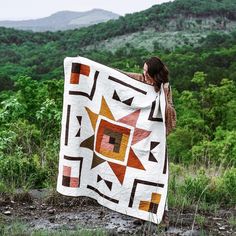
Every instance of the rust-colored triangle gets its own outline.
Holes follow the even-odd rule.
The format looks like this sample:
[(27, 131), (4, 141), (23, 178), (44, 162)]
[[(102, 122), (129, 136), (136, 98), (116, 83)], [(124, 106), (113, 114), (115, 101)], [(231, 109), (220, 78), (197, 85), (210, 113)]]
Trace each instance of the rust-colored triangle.
[(116, 176), (120, 182), (122, 185), (123, 183), (126, 170), (126, 166), (121, 165), (114, 163), (108, 162), (108, 163)]
[(144, 166), (142, 164), (132, 149), (131, 147), (129, 155), (128, 160), (127, 166), (139, 169), (145, 170)]
[(101, 107), (100, 110), (99, 114), (108, 118), (112, 120), (115, 120), (112, 113), (111, 113), (110, 109), (107, 104), (104, 97), (102, 97)]
[(98, 118), (98, 114), (95, 113), (90, 110), (89, 108), (85, 107), (86, 110), (89, 116), (93, 129), (95, 132), (96, 123)]
[(101, 164), (106, 161), (104, 160), (98, 156), (94, 153), (92, 163), (91, 169), (92, 169)]

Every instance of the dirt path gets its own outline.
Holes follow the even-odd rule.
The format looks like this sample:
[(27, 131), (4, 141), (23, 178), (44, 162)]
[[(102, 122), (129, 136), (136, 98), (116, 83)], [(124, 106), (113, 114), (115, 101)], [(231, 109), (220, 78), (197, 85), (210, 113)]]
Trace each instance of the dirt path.
[[(97, 228), (104, 229), (109, 232), (109, 235), (164, 235), (181, 235), (185, 236), (208, 235), (236, 235), (235, 220), (236, 209), (222, 210), (212, 213), (201, 212), (196, 216), (193, 211), (187, 211), (181, 212), (176, 209), (170, 209), (170, 228), (166, 232), (162, 226), (157, 226), (151, 223), (139, 224), (133, 218), (110, 210), (97, 204), (95, 200), (83, 197), (75, 198), (67, 197), (54, 193), (49, 193), (46, 191), (32, 190), (29, 194), (19, 193), (13, 197), (5, 196), (0, 197), (0, 220), (6, 224), (10, 224), (18, 220), (27, 224), (28, 229), (33, 231), (41, 229), (54, 230), (75, 230), (79, 227), (89, 229), (95, 229)], [(234, 224), (230, 223), (234, 215)]]

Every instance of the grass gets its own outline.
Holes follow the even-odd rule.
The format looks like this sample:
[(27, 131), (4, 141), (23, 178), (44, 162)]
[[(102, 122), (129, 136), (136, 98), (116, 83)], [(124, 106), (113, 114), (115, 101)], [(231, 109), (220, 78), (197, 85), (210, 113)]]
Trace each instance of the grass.
[(196, 224), (202, 228), (204, 225), (205, 220), (206, 222), (206, 217), (202, 215), (198, 214), (197, 214), (195, 218), (195, 220)]
[[(233, 190), (228, 187), (232, 185), (235, 179), (234, 169), (226, 170), (212, 167), (207, 169), (201, 168), (199, 169), (195, 166), (184, 167), (180, 165), (171, 163), (170, 166), (170, 173), (168, 197), (168, 207), (176, 212), (176, 216), (174, 220), (176, 226), (182, 225), (181, 216), (184, 213), (188, 212), (193, 213), (189, 224), (193, 229), (196, 225), (202, 229), (204, 228), (207, 216), (209, 211), (213, 215), (217, 216), (219, 208), (232, 207), (233, 201), (228, 201), (228, 205), (222, 203), (227, 202), (227, 199), (231, 198), (235, 198)], [(78, 226), (73, 230), (68, 231), (64, 228), (59, 230), (39, 230), (34, 232), (30, 232), (25, 223), (17, 221), (8, 226), (5, 223), (0, 214), (0, 235), (6, 236), (11, 235), (33, 236), (42, 235), (70, 235), (99, 235), (97, 236), (109, 235), (109, 232), (107, 232), (102, 229), (85, 229)], [(12, 193), (10, 198), (17, 201), (30, 201), (29, 195), (26, 188), (22, 193), (17, 193), (17, 191), (9, 191)], [(62, 200), (55, 191), (52, 191), (47, 198), (47, 204), (58, 205)], [(236, 219), (233, 215), (227, 219), (229, 225), (235, 230), (236, 224)], [(78, 202), (76, 197), (72, 202), (73, 205), (83, 204), (80, 198)], [(156, 230), (159, 232), (162, 229), (158, 226)], [(0, 190), (4, 190), (4, 187), (0, 185)], [(201, 235), (205, 235), (203, 230)]]
[(228, 220), (228, 221), (230, 225), (233, 229), (236, 229), (236, 218), (233, 214)]
[(104, 236), (108, 235), (108, 232), (107, 232), (102, 229), (86, 229), (82, 228), (79, 226), (74, 230), (69, 231), (67, 230), (42, 230), (30, 231), (28, 230), (28, 226), (22, 222), (18, 221), (14, 222), (8, 226), (6, 226), (6, 224), (1, 223), (0, 226), (0, 235), (3, 236), (49, 236), (47, 235), (54, 236), (66, 236), (64, 235), (71, 236)]
[(171, 208), (178, 208), (180, 209), (185, 208), (189, 208), (193, 209), (197, 205), (198, 210), (205, 211), (215, 211), (221, 207), (229, 207), (233, 206), (236, 200), (235, 195), (235, 189), (233, 189), (236, 179), (235, 168), (221, 170), (217, 167), (199, 168), (193, 166), (185, 167), (176, 164), (170, 163), (170, 173), (168, 193), (168, 203)]

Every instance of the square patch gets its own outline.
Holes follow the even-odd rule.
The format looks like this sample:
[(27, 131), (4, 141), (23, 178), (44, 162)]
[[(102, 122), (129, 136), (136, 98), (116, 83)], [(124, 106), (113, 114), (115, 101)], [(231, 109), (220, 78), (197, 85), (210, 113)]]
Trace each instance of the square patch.
[(125, 160), (126, 152), (131, 132), (129, 128), (112, 123), (107, 120), (101, 118), (97, 131), (95, 148), (96, 152), (97, 152), (106, 157), (109, 158), (120, 161), (124, 161)]

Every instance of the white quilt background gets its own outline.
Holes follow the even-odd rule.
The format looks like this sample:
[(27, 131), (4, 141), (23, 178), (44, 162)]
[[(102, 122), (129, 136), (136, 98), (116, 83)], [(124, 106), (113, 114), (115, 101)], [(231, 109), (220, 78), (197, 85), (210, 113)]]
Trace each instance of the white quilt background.
[[(153, 86), (135, 80), (116, 70), (82, 57), (67, 57), (64, 62), (65, 78), (63, 112), (61, 131), (60, 156), (57, 189), (60, 194), (71, 196), (87, 196), (95, 199), (102, 205), (118, 212), (156, 223), (160, 223), (164, 210), (166, 200), (168, 183), (168, 163), (166, 151), (166, 136), (164, 116), (165, 112), (165, 99), (162, 87), (160, 94), (155, 92)], [(71, 76), (72, 72), (79, 78), (78, 82), (71, 83)], [(82, 64), (89, 68), (89, 72), (84, 73)], [(73, 72), (72, 64), (73, 62), (77, 71)], [(119, 129), (129, 134), (119, 134)], [(113, 159), (112, 152), (119, 157)]]

